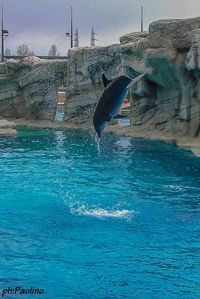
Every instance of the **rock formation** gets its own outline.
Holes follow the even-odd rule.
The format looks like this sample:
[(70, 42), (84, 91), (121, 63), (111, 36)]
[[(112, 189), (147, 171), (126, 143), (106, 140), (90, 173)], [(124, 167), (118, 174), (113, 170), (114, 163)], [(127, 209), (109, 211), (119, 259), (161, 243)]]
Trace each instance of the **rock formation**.
[(133, 78), (140, 73), (146, 72), (146, 76), (130, 91), (131, 109), (131, 125), (145, 130), (158, 130), (180, 135), (198, 136), (200, 132), (200, 18), (183, 20), (162, 20), (151, 23), (148, 32), (130, 33), (120, 38), (120, 43), (105, 47), (98, 47), (76, 48), (69, 51), (68, 60), (41, 60), (35, 57), (30, 57), (18, 62), (12, 61), (0, 64), (0, 117), (21, 118), (36, 120), (54, 120), (56, 111), (58, 87), (65, 82), (67, 87), (67, 96), (64, 119), (65, 123), (72, 125), (92, 124), (92, 117), (95, 106), (103, 89), (101, 78), (102, 70), (109, 78), (123, 73)]
[(15, 136), (17, 132), (16, 133), (15, 127), (16, 125), (12, 122), (8, 121), (4, 119), (0, 119), (0, 136)]
[(57, 106), (58, 89), (60, 85), (66, 81), (67, 65), (67, 61), (55, 60), (42, 60), (36, 57), (27, 57), (20, 61), (10, 61), (0, 64), (0, 117), (18, 118), (22, 118), (34, 120), (54, 120)]
[(82, 123), (91, 121), (91, 115), (95, 105), (103, 88), (101, 81), (101, 73), (103, 70), (108, 77), (115, 76), (123, 72), (133, 78), (139, 73), (146, 71), (146, 77), (133, 88), (130, 95), (131, 101), (131, 125), (144, 127), (152, 130), (157, 129), (184, 135), (198, 136), (200, 129), (200, 90), (199, 86), (200, 46), (200, 18), (183, 20), (163, 20), (152, 23), (149, 28), (149, 32), (137, 33), (128, 34), (120, 38), (120, 44), (104, 47), (100, 47), (73, 49), (69, 51), (68, 64), (67, 87), (67, 98), (64, 121), (68, 123)]

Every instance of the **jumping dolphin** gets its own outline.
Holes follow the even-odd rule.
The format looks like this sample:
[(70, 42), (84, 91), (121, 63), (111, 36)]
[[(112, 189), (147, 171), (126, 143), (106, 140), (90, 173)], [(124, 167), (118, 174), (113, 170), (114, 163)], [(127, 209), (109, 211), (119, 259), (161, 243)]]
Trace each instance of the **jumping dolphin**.
[(103, 72), (102, 77), (103, 83), (105, 88), (102, 94), (96, 107), (96, 109), (93, 118), (93, 124), (96, 132), (97, 132), (99, 139), (101, 136), (101, 134), (107, 122), (111, 121), (118, 113), (128, 93), (129, 88), (131, 87), (138, 81), (143, 77), (145, 76), (145, 72), (132, 80), (128, 77), (124, 75), (119, 76), (114, 78), (110, 80), (106, 78), (105, 74)]

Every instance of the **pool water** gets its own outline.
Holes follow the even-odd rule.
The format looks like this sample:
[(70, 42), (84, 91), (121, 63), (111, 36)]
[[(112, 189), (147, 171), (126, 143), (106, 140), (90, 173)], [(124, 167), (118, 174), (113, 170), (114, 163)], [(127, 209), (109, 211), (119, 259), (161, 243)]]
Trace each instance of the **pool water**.
[(120, 137), (110, 134), (104, 134), (98, 149), (92, 132), (40, 130), (25, 130), (19, 130), (17, 138), (0, 138), (0, 145), (0, 266), (0, 288), (19, 286), (25, 288), (35, 287), (45, 290), (45, 294), (23, 296), (11, 294), (4, 298), (39, 298), (46, 299), (77, 298), (106, 299), (131, 298), (136, 299), (163, 298), (176, 298), (183, 299), (200, 298), (200, 159), (196, 158), (190, 153), (160, 142), (147, 141)]

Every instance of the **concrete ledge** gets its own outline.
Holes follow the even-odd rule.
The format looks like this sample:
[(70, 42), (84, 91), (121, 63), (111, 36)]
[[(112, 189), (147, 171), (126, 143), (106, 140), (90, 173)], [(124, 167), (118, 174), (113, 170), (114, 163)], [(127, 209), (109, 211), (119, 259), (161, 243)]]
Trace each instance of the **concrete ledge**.
[(15, 129), (16, 126), (15, 123), (8, 121), (4, 119), (0, 119), (0, 136), (15, 136), (17, 132)]

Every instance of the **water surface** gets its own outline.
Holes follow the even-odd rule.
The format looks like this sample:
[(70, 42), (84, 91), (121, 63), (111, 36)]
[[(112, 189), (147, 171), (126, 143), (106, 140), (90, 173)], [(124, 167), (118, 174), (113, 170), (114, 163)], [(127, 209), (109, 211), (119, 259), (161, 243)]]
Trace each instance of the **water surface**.
[[(98, 151), (93, 134), (87, 132), (40, 130), (21, 130), (16, 138), (0, 138), (0, 217), (0, 288), (11, 286), (45, 288), (45, 296), (40, 297), (28, 295), (28, 298), (56, 299), (67, 298), (90, 298), (94, 299), (143, 298), (189, 298), (199, 298), (200, 294), (199, 281), (200, 275), (200, 160), (190, 153), (160, 142), (146, 141), (114, 136), (110, 134), (104, 134)], [(16, 295), (7, 298), (23, 298)]]

